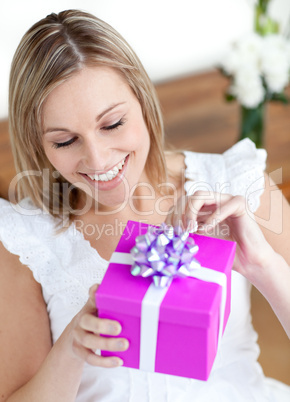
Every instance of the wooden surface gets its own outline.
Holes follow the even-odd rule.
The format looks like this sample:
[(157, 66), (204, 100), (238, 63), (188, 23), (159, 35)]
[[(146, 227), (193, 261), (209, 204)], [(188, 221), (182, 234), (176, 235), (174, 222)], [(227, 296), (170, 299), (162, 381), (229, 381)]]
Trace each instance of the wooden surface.
[[(157, 85), (157, 89), (165, 119), (166, 138), (168, 142), (179, 148), (203, 152), (214, 152), (219, 153), (224, 151), (235, 143), (238, 137), (239, 117), (239, 108), (235, 102), (230, 104), (224, 101), (224, 92), (229, 82), (217, 71), (207, 73), (188, 77)], [(290, 384), (290, 343), (281, 326), (264, 298), (254, 289), (252, 293), (252, 301), (253, 323), (259, 335), (259, 342), (261, 349), (260, 361), (266, 375)], [(286, 197), (290, 200), (290, 106), (286, 106), (278, 104), (270, 104), (268, 108), (265, 141), (265, 146), (268, 153), (267, 170), (270, 174), (277, 169), (282, 169), (283, 181), (280, 185)], [(0, 121), (0, 194), (7, 198), (7, 190), (14, 173), (13, 164), (8, 136), (8, 126), (7, 121)], [(290, 88), (287, 92), (290, 96)]]

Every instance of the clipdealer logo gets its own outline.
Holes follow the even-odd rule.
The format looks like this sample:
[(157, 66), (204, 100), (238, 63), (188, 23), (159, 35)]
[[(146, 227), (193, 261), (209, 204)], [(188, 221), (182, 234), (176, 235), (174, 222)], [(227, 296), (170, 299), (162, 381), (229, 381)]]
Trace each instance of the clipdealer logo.
[[(178, 199), (178, 189), (171, 183), (162, 183), (157, 186), (159, 190), (168, 187), (171, 193), (157, 198), (156, 190), (148, 183), (137, 183), (130, 189), (125, 177), (123, 181), (125, 195), (123, 203), (112, 210), (105, 212), (98, 210), (98, 205), (94, 200), (94, 195), (92, 189), (84, 183), (66, 183), (62, 184), (62, 188), (65, 192), (66, 197), (69, 197), (71, 191), (76, 187), (84, 191), (86, 198), (83, 208), (69, 211), (76, 216), (81, 216), (92, 208), (99, 214), (105, 215), (116, 214), (128, 205), (134, 214), (140, 215), (140, 220), (147, 222), (146, 216), (149, 216), (156, 212), (161, 216), (166, 216), (174, 210), (178, 200), (181, 201), (179, 208), (184, 209), (187, 203), (189, 208), (195, 208), (191, 204), (190, 196), (184, 196)], [(283, 230), (283, 196), (277, 185), (282, 183), (282, 167), (269, 174), (265, 179), (264, 175), (251, 183), (251, 185), (244, 189), (246, 204), (246, 208), (248, 215), (258, 223), (261, 227), (277, 234), (281, 234)], [(60, 184), (58, 182), (50, 183), (50, 174), (49, 169), (43, 169), (43, 171), (31, 170), (18, 173), (12, 180), (9, 187), (9, 200), (15, 210), (21, 214), (30, 216), (44, 214), (49, 214), (48, 210), (38, 208), (32, 205), (17, 203), (16, 193), (19, 182), (24, 179), (28, 180), (32, 176), (42, 177), (42, 189), (43, 205), (47, 205), (49, 200), (53, 206), (54, 213), (58, 214), (60, 210), (59, 203)], [(182, 187), (186, 187), (187, 193), (194, 196), (195, 191), (203, 191), (202, 199), (209, 199), (215, 201), (218, 206), (220, 204), (218, 198), (220, 194), (225, 193), (231, 194), (234, 190), (230, 182), (222, 183), (216, 182), (214, 187), (208, 183), (203, 181), (195, 181), (185, 182), (183, 178)], [(265, 198), (267, 211), (267, 216), (260, 216), (252, 212), (252, 208), (256, 207), (260, 197)], [(146, 211), (139, 211), (136, 207), (136, 200), (153, 200), (154, 208)], [(171, 198), (174, 204), (169, 210), (164, 207), (164, 202)], [(146, 195), (139, 196), (135, 193), (138, 187), (146, 189)], [(95, 229), (95, 234), (98, 236), (106, 230), (112, 230), (112, 228), (103, 228), (99, 230)], [(54, 178), (59, 177), (59, 172), (56, 171), (52, 173)], [(224, 233), (221, 229), (220, 234), (226, 234), (227, 228), (224, 228)], [(200, 211), (200, 215), (209, 213)], [(93, 231), (92, 225), (88, 230)], [(211, 231), (206, 234), (211, 235)], [(117, 228), (119, 233), (120, 227)], [(52, 191), (48, 190), (52, 187)], [(48, 199), (52, 196), (52, 200)]]

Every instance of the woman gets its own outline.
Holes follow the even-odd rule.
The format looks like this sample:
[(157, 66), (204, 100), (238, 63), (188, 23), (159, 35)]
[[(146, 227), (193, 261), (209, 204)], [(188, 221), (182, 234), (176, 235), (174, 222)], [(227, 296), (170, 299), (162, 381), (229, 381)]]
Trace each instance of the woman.
[[(287, 312), (284, 306), (283, 286), (289, 278), (289, 268), (283, 257), (277, 254), (266, 240), (249, 214), (243, 197), (250, 185), (249, 204), (254, 211), (259, 207), (259, 186), (265, 164), (265, 152), (256, 150), (250, 141), (241, 142), (222, 155), (203, 155), (192, 153), (164, 153), (162, 119), (153, 87), (137, 57), (126, 43), (110, 26), (88, 14), (72, 10), (49, 16), (37, 23), (26, 33), (17, 50), (12, 64), (10, 83), (10, 123), (14, 156), (18, 174), (10, 188), (11, 197), (17, 184), (20, 201), (16, 206), (2, 200), (0, 229), (1, 247), (1, 293), (6, 302), (1, 306), (2, 328), (1, 388), (3, 401), (163, 401), (210, 401), (220, 394), (223, 401), (263, 400), (280, 401), (289, 397), (289, 388), (277, 383), (271, 387), (266, 381), (257, 362), (258, 349), (249, 314), (249, 279), (266, 295), (288, 332)], [(109, 259), (128, 219), (141, 220), (157, 225), (165, 221), (192, 229), (198, 221), (200, 231), (226, 224), (228, 229), (226, 236), (237, 240), (239, 245), (234, 268), (245, 276), (233, 272), (232, 312), (210, 379), (206, 382), (127, 369), (118, 357), (102, 357), (95, 353), (98, 349), (117, 351), (129, 348), (128, 340), (119, 337), (121, 329), (119, 322), (97, 318), (94, 295), (107, 267)], [(290, 258), (285, 241), (290, 229), (285, 228), (279, 236), (266, 229), (264, 234), (276, 251)], [(200, 191), (205, 185), (213, 189), (217, 183), (226, 185), (231, 195), (211, 193)], [(262, 217), (269, 210), (270, 191), (264, 190), (258, 212)], [(289, 217), (289, 210), (283, 199), (285, 218)], [(277, 283), (272, 284), (272, 278), (277, 278)]]

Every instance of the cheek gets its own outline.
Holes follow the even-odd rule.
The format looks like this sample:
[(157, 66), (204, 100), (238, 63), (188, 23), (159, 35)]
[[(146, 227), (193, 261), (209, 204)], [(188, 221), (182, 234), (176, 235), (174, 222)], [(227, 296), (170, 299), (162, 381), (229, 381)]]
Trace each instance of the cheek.
[(54, 149), (53, 148), (47, 149), (44, 145), (44, 150), (46, 155), (48, 159), (55, 169), (61, 173), (64, 177), (70, 173), (74, 164), (73, 162), (74, 160), (71, 156), (69, 152), (65, 153), (60, 150)]
[(130, 146), (134, 151), (134, 149), (140, 151), (140, 150), (144, 152), (148, 151), (150, 143), (150, 137), (146, 126), (144, 122), (142, 122), (142, 124), (136, 122), (136, 124), (132, 126), (130, 131), (131, 133), (130, 138), (128, 138), (128, 146)]

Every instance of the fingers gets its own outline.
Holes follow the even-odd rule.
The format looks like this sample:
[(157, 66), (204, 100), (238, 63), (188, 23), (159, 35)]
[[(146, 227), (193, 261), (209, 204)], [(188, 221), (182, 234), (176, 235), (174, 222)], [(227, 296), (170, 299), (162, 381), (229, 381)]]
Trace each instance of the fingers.
[(175, 227), (179, 225), (190, 232), (196, 231), (198, 226), (198, 231), (204, 231), (207, 226), (213, 227), (230, 217), (233, 218), (237, 218), (246, 213), (246, 202), (244, 197), (218, 193), (201, 191), (197, 191), (194, 195), (181, 197), (178, 201), (173, 211), (167, 216), (166, 223)]
[[(185, 211), (186, 222), (192, 226), (195, 226), (195, 222), (196, 223), (204, 222), (211, 213), (213, 206), (215, 210), (215, 208), (217, 201), (214, 193), (210, 194), (208, 192), (198, 191), (194, 195), (187, 197), (187, 203)], [(206, 211), (205, 207), (209, 207)]]
[(90, 287), (89, 292), (89, 298), (93, 298), (93, 299), (95, 298), (95, 294), (99, 286), (99, 284), (94, 284), (94, 285)]
[[(191, 196), (183, 196), (178, 199), (177, 203), (171, 213), (167, 217), (165, 221), (166, 225), (171, 225), (174, 227), (181, 226), (183, 230), (187, 230), (191, 232), (197, 229), (196, 223), (197, 219), (197, 215), (202, 206), (204, 205), (205, 201), (204, 199), (194, 198)], [(194, 199), (194, 205), (190, 202)]]
[(168, 214), (166, 218), (165, 223), (174, 227), (178, 226), (182, 226), (184, 229), (187, 225), (185, 221), (183, 223), (184, 215), (184, 211), (186, 206), (187, 198), (186, 196), (181, 196), (178, 200), (171, 213)]
[(117, 337), (120, 333), (122, 329), (120, 324), (116, 321), (97, 317), (91, 313), (85, 313), (78, 319), (78, 324), (75, 328), (73, 334), (73, 348), (76, 355), (77, 355), (90, 364), (105, 367), (114, 367), (117, 365), (122, 365), (123, 363), (121, 359), (117, 357), (113, 357), (109, 358), (100, 356), (96, 357), (94, 356), (96, 350), (101, 350), (114, 352), (114, 351), (118, 352), (127, 350), (129, 346), (128, 339)]
[(95, 294), (99, 285), (95, 285), (90, 288), (88, 300), (86, 304), (76, 317), (72, 335), (72, 345), (75, 356), (76, 355), (83, 360), (92, 365), (104, 367), (114, 367), (122, 365), (123, 361), (118, 357), (114, 356), (110, 357), (105, 357), (96, 355), (95, 350), (101, 350), (115, 352), (125, 351), (129, 347), (129, 343), (127, 339), (118, 337), (122, 330), (120, 323), (114, 320), (100, 318), (96, 316)]
[(79, 321), (79, 325), (83, 330), (92, 332), (96, 334), (99, 334), (115, 336), (119, 335), (122, 329), (120, 324), (116, 321), (105, 319), (101, 319), (91, 314), (86, 314), (82, 315)]
[(202, 225), (198, 226), (200, 231), (205, 231), (207, 227), (213, 228), (228, 218), (234, 219), (239, 218), (246, 215), (246, 208), (245, 201), (244, 197), (238, 196), (222, 195), (221, 198), (220, 203), (216, 209), (212, 213), (207, 216)]
[(94, 366), (109, 368), (113, 368), (115, 367), (122, 366), (123, 364), (123, 360), (118, 357), (103, 357), (98, 355), (93, 352), (89, 352), (86, 357), (86, 362), (91, 365)]
[(128, 349), (129, 345), (128, 341), (124, 338), (106, 337), (91, 333), (86, 331), (78, 330), (75, 334), (75, 338), (84, 348), (89, 349), (94, 351), (100, 349), (98, 350), (113, 351), (124, 351)]
[(80, 313), (84, 313), (88, 312), (95, 313), (95, 315), (97, 311), (95, 298), (95, 294), (99, 286), (98, 284), (94, 284), (89, 290), (89, 296), (87, 302)]
[(105, 357), (98, 354), (97, 353), (98, 348), (93, 348), (95, 349), (90, 348), (80, 347), (78, 342), (75, 340), (73, 344), (73, 348), (75, 355), (76, 355), (83, 361), (93, 366), (111, 368), (121, 366), (123, 365), (123, 360), (120, 358), (116, 356)]

